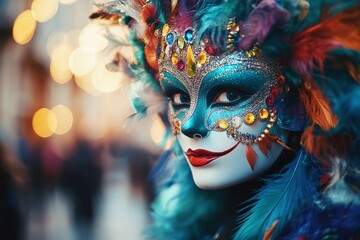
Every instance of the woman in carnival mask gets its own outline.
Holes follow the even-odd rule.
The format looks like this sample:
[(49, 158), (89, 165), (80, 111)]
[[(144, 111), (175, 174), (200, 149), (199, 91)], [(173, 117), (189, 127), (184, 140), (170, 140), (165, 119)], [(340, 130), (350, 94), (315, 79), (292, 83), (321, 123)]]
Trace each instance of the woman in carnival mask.
[[(142, 85), (147, 93), (162, 94), (169, 99), (161, 115), (167, 120), (175, 136), (172, 148), (164, 153), (165, 164), (155, 173), (161, 181), (158, 197), (153, 206), (154, 225), (146, 232), (149, 239), (357, 239), (360, 235), (360, 168), (359, 110), (360, 83), (360, 1), (319, 0), (309, 3), (304, 0), (284, 0), (172, 1), (124, 1), (118, 0), (99, 5), (102, 9), (93, 14), (91, 18), (103, 18), (128, 26), (133, 30), (129, 37), (136, 53), (137, 61), (130, 66), (135, 84)], [(143, 114), (149, 108), (140, 94), (134, 101)], [(110, 65), (124, 66), (127, 62), (118, 55)]]

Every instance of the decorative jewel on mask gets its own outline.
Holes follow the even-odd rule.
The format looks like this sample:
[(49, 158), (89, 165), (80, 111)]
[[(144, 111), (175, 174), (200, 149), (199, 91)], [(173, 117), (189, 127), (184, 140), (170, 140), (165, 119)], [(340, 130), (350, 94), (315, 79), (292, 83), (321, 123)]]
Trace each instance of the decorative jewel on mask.
[(206, 63), (207, 57), (206, 58), (206, 53), (202, 51), (203, 52), (200, 52), (197, 58), (197, 63), (201, 65)]
[(259, 113), (259, 117), (261, 120), (265, 120), (268, 119), (269, 115), (269, 111), (265, 108), (262, 108)]
[(187, 28), (185, 31), (184, 35), (184, 39), (187, 43), (192, 44), (195, 37), (195, 32), (193, 28)]
[(210, 55), (215, 55), (216, 51), (214, 47), (211, 45), (209, 45), (205, 47), (206, 54), (207, 53)]
[(181, 49), (183, 49), (185, 45), (184, 38), (182, 36), (178, 36), (177, 42), (179, 49), (183, 50)]
[(260, 51), (258, 47), (258, 44), (255, 44), (253, 48), (247, 51), (245, 51), (245, 52), (247, 56), (248, 57), (250, 58), (260, 55)]
[(178, 118), (174, 118), (172, 121), (172, 131), (174, 135), (176, 135), (180, 133), (181, 131), (181, 122)]
[(256, 119), (253, 113), (247, 113), (245, 116), (245, 123), (248, 125), (252, 125), (255, 121)]
[(186, 70), (189, 76), (194, 76), (196, 73), (196, 64), (193, 52), (191, 47), (189, 44), (187, 51), (186, 69)]
[(169, 25), (167, 24), (165, 24), (162, 29), (162, 37), (165, 37), (169, 31)]
[(217, 123), (216, 128), (218, 131), (226, 131), (224, 130), (228, 129), (229, 125), (229, 122), (225, 121), (227, 120), (222, 119)]
[(176, 65), (176, 66), (178, 70), (183, 71), (185, 67), (185, 62), (183, 60), (179, 60)]
[(238, 116), (234, 116), (236, 117), (232, 118), (231, 123), (233, 127), (237, 129), (238, 128), (240, 127), (242, 122), (240, 117)]
[(171, 59), (173, 64), (175, 65), (179, 62), (179, 58), (177, 53), (173, 53)]
[(228, 21), (227, 29), (229, 32), (227, 38), (227, 49), (229, 52), (233, 52), (235, 50), (235, 46), (234, 45), (238, 40), (238, 33), (240, 29), (240, 27), (236, 24), (235, 19), (236, 18), (230, 18), (229, 23)]

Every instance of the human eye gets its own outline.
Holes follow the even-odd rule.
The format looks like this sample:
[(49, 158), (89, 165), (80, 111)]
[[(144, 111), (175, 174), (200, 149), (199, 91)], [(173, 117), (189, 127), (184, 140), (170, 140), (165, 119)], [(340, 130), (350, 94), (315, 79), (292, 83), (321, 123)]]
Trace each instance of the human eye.
[(175, 93), (170, 96), (170, 100), (173, 106), (178, 107), (184, 107), (189, 105), (190, 103), (190, 96), (186, 93), (182, 92), (179, 92)]
[(219, 93), (215, 100), (214, 99), (214, 103), (233, 103), (239, 101), (241, 98), (241, 94), (239, 92), (235, 91), (225, 91), (220, 93)]

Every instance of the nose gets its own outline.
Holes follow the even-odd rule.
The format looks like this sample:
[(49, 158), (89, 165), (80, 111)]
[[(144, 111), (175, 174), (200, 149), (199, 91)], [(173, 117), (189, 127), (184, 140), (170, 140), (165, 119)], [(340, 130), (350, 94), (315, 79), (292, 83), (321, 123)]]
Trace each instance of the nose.
[(204, 122), (204, 118), (197, 117), (194, 112), (194, 114), (182, 125), (181, 129), (182, 133), (188, 137), (193, 138), (203, 138), (207, 136), (209, 132), (207, 128), (205, 127)]

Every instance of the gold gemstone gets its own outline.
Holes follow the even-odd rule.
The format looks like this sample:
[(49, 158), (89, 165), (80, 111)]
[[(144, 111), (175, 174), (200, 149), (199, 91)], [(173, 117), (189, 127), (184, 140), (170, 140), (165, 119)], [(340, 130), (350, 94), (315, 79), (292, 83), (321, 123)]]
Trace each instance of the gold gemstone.
[(181, 123), (179, 119), (175, 118), (174, 120), (173, 118), (172, 130), (174, 135), (176, 135), (180, 133), (181, 129)]
[(187, 51), (187, 52), (186, 69), (189, 76), (194, 76), (196, 73), (196, 65), (194, 55), (191, 47), (189, 44)]
[(184, 42), (185, 44), (184, 39), (182, 36), (178, 36), (177, 43), (179, 48), (182, 49), (184, 48)]
[(229, 126), (229, 124), (226, 120), (222, 119), (217, 123), (216, 128), (218, 131), (225, 131)]
[(255, 56), (256, 54), (257, 53), (253, 50), (248, 50), (250, 51), (246, 51), (247, 58), (248, 56), (250, 58)]
[(249, 125), (253, 124), (255, 121), (255, 117), (253, 113), (249, 113), (245, 115), (245, 123)]
[(169, 25), (167, 24), (165, 24), (162, 29), (162, 36), (165, 37), (169, 31)]
[(204, 65), (207, 59), (206, 54), (206, 53), (202, 51), (203, 52), (200, 52), (197, 58), (197, 62), (202, 65), (203, 63)]
[(266, 108), (262, 108), (259, 113), (259, 116), (261, 120), (265, 120), (269, 117), (269, 113), (267, 109)]
[(176, 65), (178, 63), (179, 59), (178, 55), (176, 54), (178, 53), (173, 53), (171, 59), (173, 64)]

